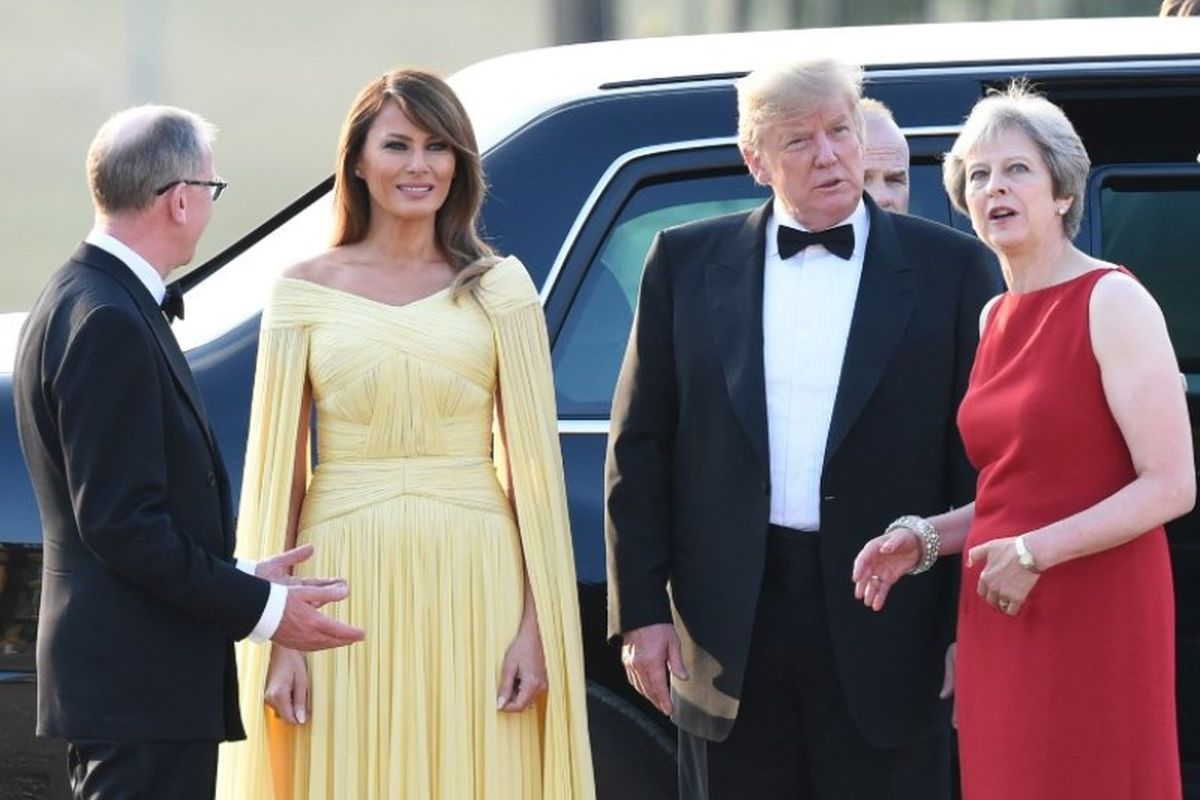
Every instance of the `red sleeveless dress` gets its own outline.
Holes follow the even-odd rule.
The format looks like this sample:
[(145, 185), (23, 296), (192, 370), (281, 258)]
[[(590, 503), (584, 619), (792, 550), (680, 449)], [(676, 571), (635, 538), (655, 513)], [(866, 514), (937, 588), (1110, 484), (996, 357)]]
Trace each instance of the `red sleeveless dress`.
[[(957, 713), (964, 800), (1174, 800), (1181, 796), (1175, 710), (1174, 603), (1166, 538), (1161, 526), (1117, 548), (1062, 564), (1044, 573), (1015, 617), (990, 608), (976, 592), (981, 565), (964, 567), (958, 627)], [(995, 304), (986, 323), (958, 421), (970, 460), (979, 471), (975, 517), (965, 547), (1037, 529), (1090, 507), (1131, 482), (1135, 476), (1127, 447), (1107, 404), (1089, 334), (1089, 300), (1095, 284), (1109, 270), (1094, 270), (1066, 282), (1023, 294), (1004, 294)]]

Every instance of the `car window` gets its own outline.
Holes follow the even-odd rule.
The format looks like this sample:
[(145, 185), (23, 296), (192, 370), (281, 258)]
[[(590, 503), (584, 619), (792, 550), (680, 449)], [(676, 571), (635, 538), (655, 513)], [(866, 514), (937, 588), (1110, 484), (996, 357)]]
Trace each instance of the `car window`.
[(933, 160), (914, 160), (910, 167), (910, 190), (909, 213), (947, 225), (951, 224), (951, 207), (947, 196), (942, 186), (942, 165)]
[(1094, 180), (1098, 185), (1093, 192), (1099, 203), (1099, 257), (1129, 268), (1154, 296), (1162, 307), (1181, 368), (1186, 373), (1200, 374), (1200, 287), (1200, 227), (1197, 223), (1197, 211), (1200, 207), (1200, 170), (1188, 169), (1189, 174), (1126, 174), (1110, 168), (1098, 174)]
[[(608, 419), (613, 391), (633, 319), (645, 256), (656, 233), (665, 228), (712, 216), (747, 210), (765, 201), (769, 191), (755, 183), (743, 169), (716, 174), (710, 172), (648, 179), (637, 185), (617, 215), (590, 264), (556, 339), (553, 356), (559, 414), (562, 419)], [(950, 206), (941, 185), (941, 166), (933, 159), (915, 160), (911, 170), (911, 212), (944, 223), (950, 222)]]
[(325, 193), (258, 239), (259, 230), (249, 234), (250, 246), (243, 240), (230, 249), (245, 250), (188, 291), (186, 295), (187, 316), (173, 324), (172, 328), (185, 351), (209, 344), (260, 312), (265, 305), (276, 280), (288, 266), (312, 257), (327, 248), (332, 228), (332, 194)]
[(768, 194), (743, 171), (732, 174), (675, 177), (641, 183), (626, 201), (590, 265), (557, 338), (553, 354), (559, 415), (568, 419), (606, 419), (633, 318), (645, 256), (655, 236), (661, 229), (703, 218), (746, 210), (762, 203)]

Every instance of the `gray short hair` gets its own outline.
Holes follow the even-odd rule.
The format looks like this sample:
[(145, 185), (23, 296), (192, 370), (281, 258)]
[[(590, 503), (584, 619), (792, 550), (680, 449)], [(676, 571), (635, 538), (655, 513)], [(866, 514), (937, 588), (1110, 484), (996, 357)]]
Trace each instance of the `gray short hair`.
[(100, 213), (111, 214), (143, 210), (152, 204), (159, 188), (181, 179), (197, 179), (216, 134), (216, 128), (197, 114), (183, 109), (167, 106), (144, 105), (124, 110), (112, 116), (100, 127), (89, 148), (86, 161), (87, 176), (95, 207)]
[(850, 108), (859, 138), (863, 139), (863, 121), (859, 101), (861, 97), (863, 75), (860, 67), (829, 58), (820, 58), (784, 63), (754, 71), (737, 82), (738, 106), (738, 141), (743, 149), (756, 153), (761, 129), (765, 124), (784, 116), (807, 113), (831, 98), (843, 97)]
[(1068, 118), (1060, 108), (1032, 90), (1025, 81), (1014, 81), (1004, 92), (994, 91), (976, 103), (943, 163), (943, 183), (952, 203), (961, 213), (968, 214), (965, 195), (966, 187), (966, 157), (976, 146), (1005, 132), (1016, 130), (1028, 136), (1038, 149), (1050, 172), (1055, 198), (1072, 198), (1071, 205), (1062, 217), (1063, 231), (1069, 239), (1078, 233), (1084, 210), (1084, 197), (1090, 166), (1090, 159), (1082, 142)]

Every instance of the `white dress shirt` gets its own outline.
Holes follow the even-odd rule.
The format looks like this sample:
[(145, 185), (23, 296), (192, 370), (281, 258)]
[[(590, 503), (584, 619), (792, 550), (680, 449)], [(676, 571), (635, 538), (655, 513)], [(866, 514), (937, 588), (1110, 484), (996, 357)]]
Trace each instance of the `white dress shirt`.
[[(108, 233), (94, 228), (85, 238), (85, 242), (111, 254), (124, 264), (150, 292), (156, 303), (161, 303), (166, 291), (165, 283), (158, 271), (133, 249)], [(274, 635), (281, 621), (287, 598), (287, 587), (271, 582), (269, 597), (260, 619), (248, 637), (256, 643), (264, 643)], [(258, 562), (237, 558), (237, 568), (245, 573), (254, 575)]]
[(863, 201), (842, 224), (852, 224), (855, 237), (854, 252), (848, 261), (830, 253), (822, 246), (813, 244), (786, 260), (780, 258), (776, 239), (780, 224), (802, 229), (776, 197), (766, 231), (763, 313), (764, 366), (770, 469), (770, 523), (799, 530), (816, 531), (820, 526), (820, 486), (829, 428), (861, 276), (869, 228), (869, 216)]

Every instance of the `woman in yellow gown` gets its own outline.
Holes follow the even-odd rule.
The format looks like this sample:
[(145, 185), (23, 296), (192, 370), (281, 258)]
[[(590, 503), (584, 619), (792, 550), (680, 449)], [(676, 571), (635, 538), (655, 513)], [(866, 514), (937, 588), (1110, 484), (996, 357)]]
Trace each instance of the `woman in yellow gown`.
[[(366, 640), (352, 647), (307, 656), (281, 648), (243, 647), (239, 653), (248, 741), (223, 749), (218, 787), (220, 798), (494, 798), (572, 800), (593, 797), (576, 590), (546, 333), (538, 295), (517, 259), (497, 259), (476, 233), (484, 183), (471, 123), (448, 85), (426, 72), (398, 69), (364, 87), (343, 126), (336, 179), (334, 247), (292, 269), (279, 281), (263, 315), (238, 529), (240, 556), (251, 557), (310, 541), (317, 549), (305, 572), (346, 576), (352, 593), (333, 613), (366, 631)], [(312, 407), (316, 413), (316, 466), (310, 470), (307, 435)]]

